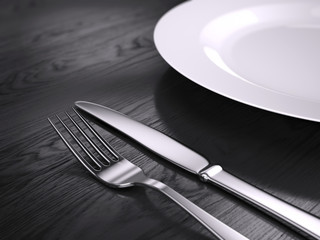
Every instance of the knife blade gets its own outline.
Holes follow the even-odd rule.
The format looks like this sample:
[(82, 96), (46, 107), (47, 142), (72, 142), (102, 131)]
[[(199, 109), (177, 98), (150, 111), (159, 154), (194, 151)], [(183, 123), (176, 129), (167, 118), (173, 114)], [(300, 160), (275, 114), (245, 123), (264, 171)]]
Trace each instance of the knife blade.
[(207, 159), (179, 142), (160, 132), (137, 121), (121, 113), (106, 107), (94, 103), (83, 101), (77, 101), (75, 104), (78, 108), (123, 133), (136, 141), (163, 158), (187, 170), (192, 173), (197, 174), (203, 181), (212, 183), (218, 186), (240, 198), (245, 200), (249, 203), (294, 229), (305, 235), (310, 236), (316, 239), (320, 239), (320, 219), (267, 193), (234, 176), (226, 171), (220, 165), (210, 165)]

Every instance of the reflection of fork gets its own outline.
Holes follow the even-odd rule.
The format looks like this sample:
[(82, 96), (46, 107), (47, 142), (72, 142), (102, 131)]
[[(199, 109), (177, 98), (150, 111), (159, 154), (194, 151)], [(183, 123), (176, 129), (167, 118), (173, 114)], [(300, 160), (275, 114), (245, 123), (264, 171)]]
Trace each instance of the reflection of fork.
[[(59, 116), (57, 116), (58, 120), (64, 127), (73, 140), (75, 140), (79, 146), (86, 154), (90, 161), (86, 160), (67, 139), (53, 122), (49, 119), (49, 121), (66, 145), (80, 162), (99, 180), (111, 187), (118, 188), (122, 188), (134, 186), (146, 186), (157, 190), (164, 194), (175, 202), (197, 220), (219, 239), (241, 240), (248, 239), (209, 214), (163, 183), (154, 179), (150, 179), (143, 173), (142, 169), (128, 161), (112, 148), (75, 109), (73, 109), (77, 115), (83, 122), (87, 129), (91, 131), (92, 136), (89, 136), (71, 116), (67, 113), (68, 118), (82, 136), (91, 146), (100, 157), (97, 157), (88, 149), (80, 139), (67, 125)], [(93, 136), (95, 136), (109, 153), (109, 155), (105, 154), (102, 149), (93, 141)]]

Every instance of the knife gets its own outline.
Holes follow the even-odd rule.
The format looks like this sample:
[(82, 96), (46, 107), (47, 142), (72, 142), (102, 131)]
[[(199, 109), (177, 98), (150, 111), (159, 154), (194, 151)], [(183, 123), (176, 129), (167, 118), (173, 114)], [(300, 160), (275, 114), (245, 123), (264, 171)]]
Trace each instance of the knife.
[(314, 238), (320, 240), (320, 219), (261, 190), (238, 178), (227, 172), (220, 165), (211, 165), (205, 158), (194, 151), (175, 140), (160, 132), (137, 121), (136, 121), (121, 113), (101, 105), (84, 101), (77, 101), (75, 104), (78, 108), (118, 130), (141, 144), (153, 152), (165, 159), (192, 173), (197, 174), (203, 181), (212, 183), (245, 200), (254, 206), (260, 209), (301, 233), (305, 233)]

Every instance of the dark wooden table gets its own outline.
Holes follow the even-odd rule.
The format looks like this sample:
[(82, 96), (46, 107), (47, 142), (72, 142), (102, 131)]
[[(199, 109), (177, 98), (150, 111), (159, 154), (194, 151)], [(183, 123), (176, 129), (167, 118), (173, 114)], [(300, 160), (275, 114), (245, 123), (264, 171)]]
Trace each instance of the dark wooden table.
[[(1, 100), (0, 221), (0, 239), (191, 239), (210, 239), (211, 235), (198, 223), (173, 203), (157, 192), (140, 188), (115, 190), (106, 187), (95, 180), (75, 159), (48, 123), (46, 118), (70, 109), (76, 99), (92, 101), (115, 109), (167, 134), (193, 148), (214, 163), (220, 164), (228, 171), (258, 187), (294, 205), (320, 217), (320, 123), (296, 119), (257, 109), (228, 99), (200, 87), (173, 70), (158, 54), (153, 41), (153, 30), (158, 19), (167, 11), (182, 1), (178, 0), (91, 0), (9, 0), (0, 2), (0, 96)], [(214, 186), (202, 183), (198, 178), (170, 164), (114, 131), (98, 124), (97, 129), (106, 138), (125, 156), (143, 168), (148, 175), (166, 183), (221, 220), (251, 239), (304, 239), (304, 237), (270, 217)]]

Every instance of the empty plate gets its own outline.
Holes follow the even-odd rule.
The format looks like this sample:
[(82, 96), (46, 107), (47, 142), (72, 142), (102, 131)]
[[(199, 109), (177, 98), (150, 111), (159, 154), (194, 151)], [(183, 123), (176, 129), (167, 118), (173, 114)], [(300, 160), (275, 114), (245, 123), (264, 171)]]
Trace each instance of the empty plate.
[(194, 0), (182, 4), (171, 10), (162, 17), (156, 26), (154, 35), (156, 47), (164, 59), (174, 68), (186, 77), (208, 89), (238, 101), (267, 110), (287, 115), (320, 122), (320, 2), (316, 0), (226, 0), (222, 1), (214, 0)]

